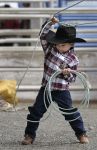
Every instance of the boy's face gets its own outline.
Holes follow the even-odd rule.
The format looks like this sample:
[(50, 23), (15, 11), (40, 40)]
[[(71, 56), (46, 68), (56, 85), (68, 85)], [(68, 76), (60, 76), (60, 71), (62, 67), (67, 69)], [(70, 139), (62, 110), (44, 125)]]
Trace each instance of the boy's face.
[(57, 44), (56, 47), (57, 48), (59, 52), (63, 53), (68, 51), (70, 48), (74, 46), (74, 44), (72, 43), (64, 43), (62, 44)]

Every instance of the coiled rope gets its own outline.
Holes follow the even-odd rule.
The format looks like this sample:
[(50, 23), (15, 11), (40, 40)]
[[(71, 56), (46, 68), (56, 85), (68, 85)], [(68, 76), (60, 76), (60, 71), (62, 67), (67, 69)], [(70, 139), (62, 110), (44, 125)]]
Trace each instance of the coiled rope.
[[(55, 78), (61, 73), (63, 72), (61, 71), (56, 71), (50, 78), (47, 85), (45, 89), (44, 96), (44, 103), (47, 110), (47, 107), (45, 99), (45, 95), (47, 94), (47, 96), (49, 104), (52, 104), (54, 109), (59, 112), (63, 115), (70, 115), (75, 113), (79, 110), (76, 108), (71, 108), (67, 109), (60, 107), (56, 107), (56, 105), (54, 105), (54, 103), (52, 99), (51, 92), (51, 85), (54, 79)], [(79, 107), (83, 105), (88, 107), (89, 105), (90, 96), (89, 91), (89, 82), (87, 82), (87, 81), (83, 74), (80, 73), (76, 71), (72, 70), (71, 69), (71, 73), (76, 74), (79, 79), (80, 79), (83, 84), (85, 93), (84, 97), (80, 105), (79, 106)], [(78, 116), (78, 117), (72, 120), (68, 120), (69, 122), (77, 120), (80, 116)]]

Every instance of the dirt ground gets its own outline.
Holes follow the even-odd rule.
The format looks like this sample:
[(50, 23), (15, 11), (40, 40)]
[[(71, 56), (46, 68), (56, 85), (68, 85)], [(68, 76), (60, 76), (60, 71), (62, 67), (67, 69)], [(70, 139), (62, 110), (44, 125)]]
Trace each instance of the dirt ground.
[(36, 139), (33, 145), (25, 146), (21, 145), (21, 142), (23, 138), (25, 126), (26, 126), (26, 116), (28, 112), (27, 110), (27, 106), (30, 104), (25, 104), (25, 106), (23, 105), (18, 106), (18, 110), (16, 111), (0, 111), (0, 150), (97, 150), (97, 104), (90, 105), (89, 108), (81, 108), (80, 110), (81, 114), (82, 114), (86, 129), (87, 129), (87, 133), (89, 137), (90, 143), (88, 144), (80, 144), (76, 137), (75, 137), (74, 133), (71, 128), (68, 124), (68, 122), (64, 121), (64, 118), (58, 112), (54, 111), (52, 111), (52, 115), (49, 116), (45, 121), (41, 122), (39, 127), (37, 133)]

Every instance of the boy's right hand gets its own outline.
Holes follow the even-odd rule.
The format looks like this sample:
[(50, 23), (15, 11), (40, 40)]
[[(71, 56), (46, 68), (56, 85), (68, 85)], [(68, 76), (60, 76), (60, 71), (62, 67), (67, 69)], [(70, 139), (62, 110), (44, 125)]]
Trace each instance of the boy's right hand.
[(65, 75), (69, 75), (70, 74), (72, 70), (70, 68), (66, 68), (62, 70), (62, 73)]
[(53, 24), (58, 23), (59, 23), (59, 21), (56, 17), (52, 17), (54, 18), (51, 18), (51, 20)]

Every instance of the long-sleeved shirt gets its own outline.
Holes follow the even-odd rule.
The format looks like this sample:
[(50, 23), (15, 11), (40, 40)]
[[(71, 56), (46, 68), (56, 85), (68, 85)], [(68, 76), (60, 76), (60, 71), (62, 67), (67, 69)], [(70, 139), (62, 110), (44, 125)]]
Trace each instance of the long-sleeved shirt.
[[(74, 70), (77, 70), (77, 67), (79, 62), (77, 57), (74, 52), (75, 51), (70, 50), (64, 53), (60, 53), (57, 48), (53, 45), (47, 42), (46, 40), (46, 36), (48, 33), (52, 25), (52, 24), (50, 21), (45, 27), (45, 29), (43, 25), (43, 27), (44, 29), (40, 36), (40, 39), (41, 43), (44, 53), (44, 69), (42, 82), (42, 86), (46, 86), (47, 83), (54, 72), (61, 69), (70, 68)], [(56, 77), (53, 81), (51, 86), (52, 90), (68, 90), (69, 88), (69, 82), (74, 82), (76, 78), (76, 75), (75, 74), (71, 74), (71, 72), (68, 77), (64, 76), (62, 73)]]

